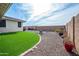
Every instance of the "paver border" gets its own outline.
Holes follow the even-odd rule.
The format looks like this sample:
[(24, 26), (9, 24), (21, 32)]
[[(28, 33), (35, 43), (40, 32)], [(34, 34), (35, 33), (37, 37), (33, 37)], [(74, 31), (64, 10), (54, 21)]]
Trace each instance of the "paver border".
[(23, 56), (27, 53), (29, 52), (38, 45), (41, 41), (41, 36), (42, 35), (38, 34), (39, 38), (39, 41), (36, 43), (38, 44), (36, 44), (31, 48), (19, 55), (19, 56)]

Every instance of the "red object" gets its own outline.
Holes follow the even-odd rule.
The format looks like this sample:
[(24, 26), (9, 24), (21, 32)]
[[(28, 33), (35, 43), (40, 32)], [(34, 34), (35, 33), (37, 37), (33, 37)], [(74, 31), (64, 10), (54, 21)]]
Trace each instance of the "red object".
[(67, 41), (69, 42), (65, 42), (64, 45), (67, 52), (72, 52), (72, 51), (74, 47), (74, 45), (70, 42), (72, 41)]

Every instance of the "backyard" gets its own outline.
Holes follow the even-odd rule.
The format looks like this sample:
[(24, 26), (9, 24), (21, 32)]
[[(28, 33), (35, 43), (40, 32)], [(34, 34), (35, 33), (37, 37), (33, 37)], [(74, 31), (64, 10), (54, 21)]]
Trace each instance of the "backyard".
[(36, 33), (32, 32), (11, 32), (9, 33), (4, 33), (0, 34), (0, 56), (16, 56), (21, 54), (31, 48), (39, 41), (39, 37)]

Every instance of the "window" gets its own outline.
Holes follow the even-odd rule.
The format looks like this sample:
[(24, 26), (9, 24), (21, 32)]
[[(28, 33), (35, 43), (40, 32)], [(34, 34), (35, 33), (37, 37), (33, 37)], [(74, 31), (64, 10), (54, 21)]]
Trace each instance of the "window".
[(18, 22), (18, 27), (21, 27), (21, 22)]
[(0, 20), (0, 27), (6, 27), (6, 20)]

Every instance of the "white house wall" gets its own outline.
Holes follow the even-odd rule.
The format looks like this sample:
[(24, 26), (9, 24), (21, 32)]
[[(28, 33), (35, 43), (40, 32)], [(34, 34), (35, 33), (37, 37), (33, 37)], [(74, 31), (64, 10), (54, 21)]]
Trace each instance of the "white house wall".
[(6, 20), (6, 27), (0, 27), (0, 32), (12, 32), (19, 31), (23, 31), (23, 27), (18, 27), (18, 22)]

